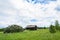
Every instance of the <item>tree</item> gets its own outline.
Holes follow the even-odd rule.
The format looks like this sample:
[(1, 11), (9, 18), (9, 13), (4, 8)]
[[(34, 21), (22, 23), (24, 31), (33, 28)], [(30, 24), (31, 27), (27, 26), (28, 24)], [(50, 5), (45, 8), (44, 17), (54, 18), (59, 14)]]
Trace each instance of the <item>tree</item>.
[(49, 30), (51, 34), (52, 33), (55, 33), (56, 31), (55, 26), (51, 25), (50, 26)]
[(8, 27), (4, 29), (4, 33), (9, 33), (18, 32), (22, 32), (23, 30), (23, 28), (21, 26), (17, 25), (12, 25), (8, 26)]
[(60, 28), (58, 20), (56, 20), (55, 25), (56, 30), (60, 30)]

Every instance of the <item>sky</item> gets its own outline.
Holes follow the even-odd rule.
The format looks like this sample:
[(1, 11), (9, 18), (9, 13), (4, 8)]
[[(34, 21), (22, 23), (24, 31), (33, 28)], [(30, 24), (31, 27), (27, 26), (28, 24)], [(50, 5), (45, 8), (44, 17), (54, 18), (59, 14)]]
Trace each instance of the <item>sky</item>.
[(9, 25), (15, 24), (20, 25), (23, 27), (26, 27), (28, 25), (36, 25), (40, 27), (47, 26), (47, 28), (50, 24), (54, 24), (56, 19), (57, 20), (58, 20), (60, 24), (60, 0), (0, 0), (0, 28), (3, 28), (8, 26)]

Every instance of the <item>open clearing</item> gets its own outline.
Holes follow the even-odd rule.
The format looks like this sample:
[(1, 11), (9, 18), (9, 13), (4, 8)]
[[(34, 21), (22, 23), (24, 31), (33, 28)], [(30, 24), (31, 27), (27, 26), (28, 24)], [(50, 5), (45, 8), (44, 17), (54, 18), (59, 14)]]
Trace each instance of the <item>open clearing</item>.
[(0, 40), (60, 40), (60, 32), (57, 32), (53, 34), (50, 33), (48, 29), (39, 29), (35, 31), (33, 31), (25, 30), (24, 32), (16, 33), (8, 33), (4, 34), (3, 32), (0, 32)]

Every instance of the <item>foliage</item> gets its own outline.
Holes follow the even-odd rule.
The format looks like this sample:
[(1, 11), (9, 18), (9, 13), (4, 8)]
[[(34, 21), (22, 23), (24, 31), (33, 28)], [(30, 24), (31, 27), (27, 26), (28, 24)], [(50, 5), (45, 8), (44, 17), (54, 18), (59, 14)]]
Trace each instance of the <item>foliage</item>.
[(12, 25), (8, 26), (8, 27), (4, 29), (4, 33), (9, 33), (18, 32), (22, 32), (23, 30), (24, 29), (20, 26), (16, 25)]
[(56, 31), (55, 26), (51, 25), (50, 26), (49, 30), (51, 34), (52, 33), (56, 33)]
[(60, 30), (60, 28), (58, 20), (56, 20), (55, 25), (56, 30)]

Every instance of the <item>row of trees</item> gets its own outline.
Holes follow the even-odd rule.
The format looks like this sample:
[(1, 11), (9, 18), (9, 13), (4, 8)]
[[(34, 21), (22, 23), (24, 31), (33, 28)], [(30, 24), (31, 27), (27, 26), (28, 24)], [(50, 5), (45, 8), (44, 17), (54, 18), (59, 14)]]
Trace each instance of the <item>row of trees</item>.
[(58, 20), (56, 20), (55, 25), (50, 25), (49, 30), (51, 33), (57, 33), (55, 32), (60, 31), (60, 26)]

